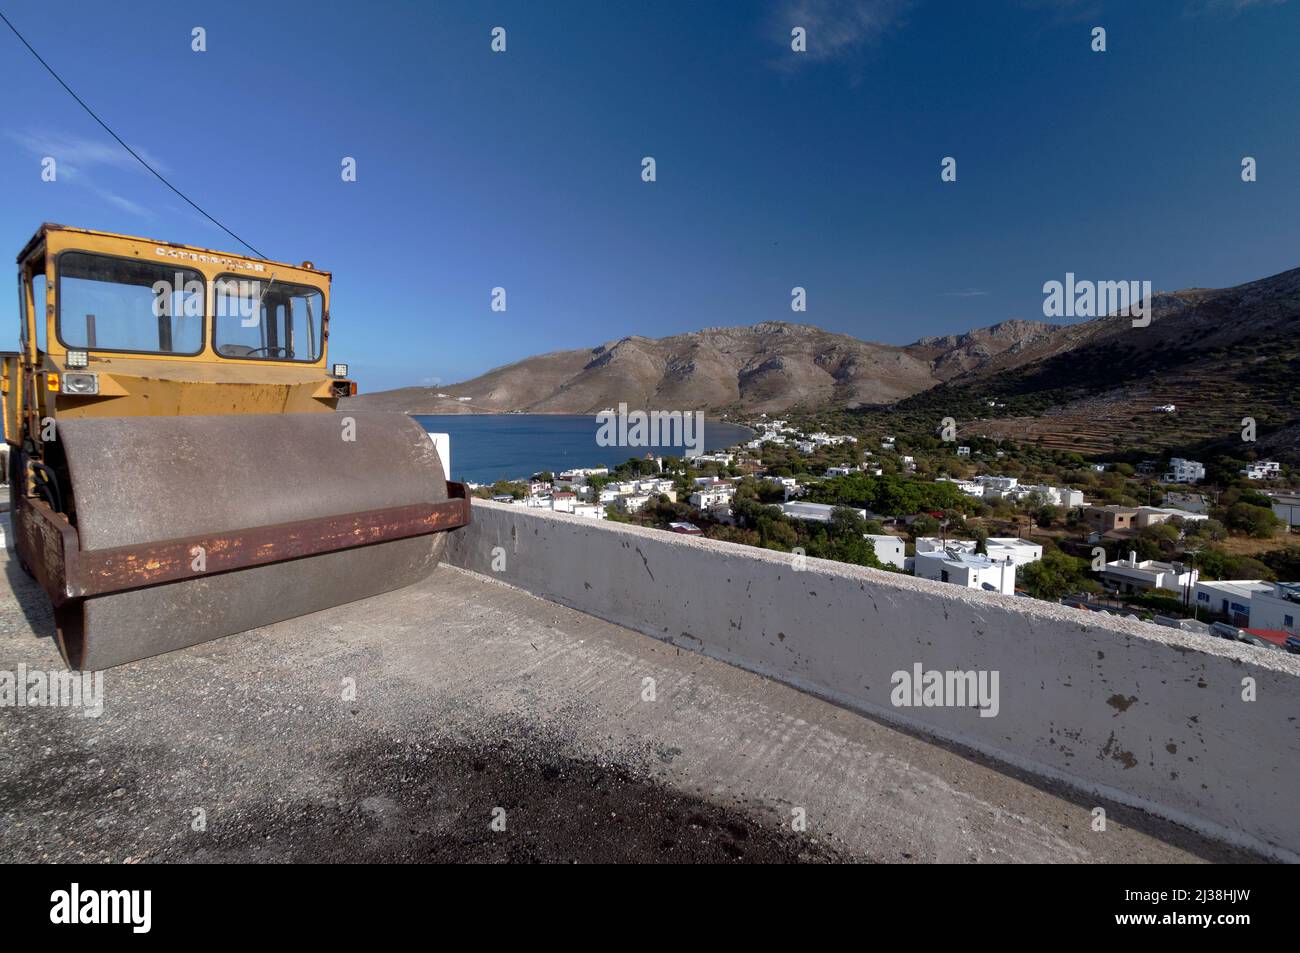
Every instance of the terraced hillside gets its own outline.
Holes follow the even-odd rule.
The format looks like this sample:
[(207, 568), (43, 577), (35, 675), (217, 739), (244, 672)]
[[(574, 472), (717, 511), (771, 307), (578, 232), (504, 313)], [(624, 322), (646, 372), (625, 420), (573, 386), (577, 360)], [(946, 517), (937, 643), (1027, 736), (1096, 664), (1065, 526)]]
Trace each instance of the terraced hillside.
[[(1240, 448), (1243, 416), (1256, 419), (1261, 451), (1300, 456), (1294, 433), (1300, 418), (1300, 268), (1234, 288), (1213, 291), (1198, 289), (1159, 297), (1148, 328), (1134, 328), (1128, 318), (1102, 318), (1073, 327), (1070, 347), (1019, 367), (965, 374), (886, 409), (873, 409), (885, 421), (933, 429), (944, 416), (955, 417), (963, 434), (1006, 437), (1089, 454), (1154, 452), (1166, 448)], [(1174, 404), (1173, 414), (1156, 409)]]

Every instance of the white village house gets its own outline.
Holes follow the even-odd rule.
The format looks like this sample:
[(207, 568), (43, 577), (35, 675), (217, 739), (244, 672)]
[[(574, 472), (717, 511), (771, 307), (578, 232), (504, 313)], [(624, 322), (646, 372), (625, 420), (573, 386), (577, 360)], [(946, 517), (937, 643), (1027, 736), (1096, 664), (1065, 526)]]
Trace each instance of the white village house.
[(1251, 626), (1251, 608), (1253, 597), (1262, 593), (1273, 593), (1274, 585), (1258, 580), (1220, 580), (1210, 581), (1198, 580), (1194, 588), (1194, 607), (1200, 610), (1225, 615), (1232, 624), (1244, 627)]
[(1248, 464), (1240, 473), (1253, 480), (1266, 480), (1277, 479), (1280, 475), (1280, 463), (1276, 461), (1261, 461)]
[(839, 507), (829, 504), (805, 502), (788, 502), (781, 504), (781, 512), (788, 517), (826, 523), (830, 522), (833, 511), (837, 509), (849, 509), (866, 519), (868, 512), (864, 509), (859, 509), (848, 507)]
[(1168, 469), (1162, 477), (1162, 482), (1169, 483), (1195, 483), (1204, 479), (1206, 474), (1204, 465), (1199, 462), (1182, 458), (1175, 457), (1170, 460)]
[(1135, 553), (1130, 552), (1128, 558), (1107, 563), (1101, 573), (1104, 584), (1122, 593), (1129, 594), (1155, 590), (1161, 590), (1181, 597), (1190, 598), (1186, 595), (1199, 579), (1199, 570), (1189, 568), (1178, 562), (1168, 563), (1151, 560), (1138, 560)]
[(899, 537), (890, 535), (864, 534), (865, 538), (872, 542), (877, 559), (882, 565), (887, 565), (902, 569), (906, 567), (905, 540)]
[(735, 494), (735, 485), (726, 481), (713, 481), (701, 486), (689, 496), (689, 503), (698, 509), (710, 509), (715, 507), (729, 505)]
[(1300, 634), (1300, 583), (1294, 582), (1274, 583), (1272, 593), (1257, 593), (1252, 596), (1251, 605), (1251, 628), (1288, 632), (1291, 636)]
[[(1042, 545), (1014, 537), (989, 537), (985, 542), (986, 555), (995, 562), (1010, 561), (1013, 565), (1020, 566), (1040, 560), (1044, 551)], [(916, 552), (918, 556), (933, 553), (941, 553), (948, 549), (969, 554), (976, 554), (977, 542), (973, 540), (944, 539), (933, 537), (921, 537), (916, 540)]]
[(1014, 595), (1016, 572), (1015, 564), (995, 561), (986, 556), (951, 549), (922, 553), (918, 551), (914, 561), (914, 572), (916, 576), (975, 589), (998, 592), (1008, 595)]

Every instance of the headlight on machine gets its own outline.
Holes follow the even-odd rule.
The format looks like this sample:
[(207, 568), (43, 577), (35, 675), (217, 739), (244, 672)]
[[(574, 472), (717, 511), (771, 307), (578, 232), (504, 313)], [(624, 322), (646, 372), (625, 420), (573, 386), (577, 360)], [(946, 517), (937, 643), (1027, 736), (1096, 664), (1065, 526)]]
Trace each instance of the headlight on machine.
[(65, 372), (61, 378), (61, 393), (68, 395), (77, 395), (82, 396), (95, 395), (99, 394), (99, 383), (97, 373)]

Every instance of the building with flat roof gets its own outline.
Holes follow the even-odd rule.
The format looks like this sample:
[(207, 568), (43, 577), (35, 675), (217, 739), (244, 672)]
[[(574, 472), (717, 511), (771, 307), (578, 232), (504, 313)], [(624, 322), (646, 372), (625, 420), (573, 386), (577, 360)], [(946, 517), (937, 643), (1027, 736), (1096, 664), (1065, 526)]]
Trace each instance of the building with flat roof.
[(1137, 528), (1141, 529), (1153, 525), (1159, 525), (1175, 518), (1188, 522), (1204, 521), (1209, 517), (1202, 513), (1195, 513), (1181, 509), (1169, 507), (1161, 507), (1143, 506), (1138, 508), (1136, 522)]
[(906, 567), (905, 540), (897, 536), (874, 534), (864, 534), (865, 538), (872, 542), (874, 547), (876, 556), (881, 565), (887, 565), (902, 569)]
[[(996, 562), (1003, 562), (1010, 560), (1015, 566), (1023, 565), (1042, 559), (1043, 545), (1015, 537), (989, 537), (985, 542), (985, 555)], [(977, 554), (978, 543), (974, 540), (946, 539), (935, 537), (921, 537), (916, 540), (915, 549), (917, 555), (940, 553), (949, 550), (970, 554)]]
[(1190, 592), (1199, 578), (1199, 571), (1178, 562), (1169, 563), (1152, 560), (1138, 560), (1135, 553), (1130, 553), (1126, 559), (1109, 562), (1102, 571), (1102, 579), (1105, 584), (1123, 594), (1134, 594), (1156, 590), (1161, 590), (1178, 596), (1186, 601), (1190, 601)]
[(1008, 561), (996, 561), (986, 556), (964, 552), (952, 548), (942, 551), (918, 552), (914, 560), (914, 573), (919, 577), (962, 586), (968, 588), (1013, 595), (1015, 588), (1016, 566)]
[(920, 537), (915, 540), (915, 550), (918, 555), (936, 552), (940, 553), (949, 550), (974, 554), (978, 545), (975, 540), (947, 539), (936, 537)]
[(1194, 608), (1226, 616), (1232, 624), (1242, 627), (1251, 625), (1251, 606), (1253, 597), (1261, 593), (1273, 593), (1273, 584), (1259, 580), (1199, 580), (1194, 587)]
[(1042, 559), (1043, 553), (1043, 545), (1015, 537), (990, 537), (986, 540), (985, 547), (987, 555), (996, 561), (1001, 560), (1008, 560), (1017, 566), (1025, 565)]
[(1200, 462), (1183, 458), (1175, 457), (1169, 461), (1168, 468), (1161, 478), (1164, 483), (1195, 483), (1204, 479), (1206, 474), (1204, 465)]
[(1128, 507), (1111, 504), (1103, 506), (1089, 506), (1084, 511), (1084, 516), (1087, 523), (1095, 532), (1102, 533), (1118, 531), (1130, 531), (1136, 528), (1136, 523), (1138, 512), (1137, 507)]
[[(828, 504), (805, 502), (786, 502), (781, 505), (782, 514), (794, 518), (819, 522), (830, 522), (834, 510), (844, 508)], [(864, 519), (868, 518), (866, 509), (848, 508)]]
[(1251, 628), (1287, 633), (1293, 636), (1300, 635), (1300, 583), (1294, 582), (1273, 583), (1272, 592), (1266, 593), (1256, 593), (1251, 599)]
[(1248, 464), (1239, 472), (1251, 480), (1268, 480), (1277, 479), (1280, 475), (1280, 463), (1276, 461), (1261, 461)]
[(1208, 509), (1208, 505), (1203, 495), (1198, 493), (1189, 493), (1171, 492), (1166, 494), (1163, 502), (1165, 507), (1172, 508), (1195, 514), (1205, 514)]

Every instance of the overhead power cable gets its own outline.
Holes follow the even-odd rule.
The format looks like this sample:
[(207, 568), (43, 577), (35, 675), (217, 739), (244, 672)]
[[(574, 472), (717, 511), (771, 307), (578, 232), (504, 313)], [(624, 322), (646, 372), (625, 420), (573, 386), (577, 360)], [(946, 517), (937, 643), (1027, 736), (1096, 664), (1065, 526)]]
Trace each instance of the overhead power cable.
[(134, 150), (96, 114), (40, 55), (1, 11), (0, 18), (38, 61), (91, 117), (139, 163), (172, 191), (202, 215), (260, 258), (267, 258), (262, 253), (223, 224), (192, 200), (160, 173)]

